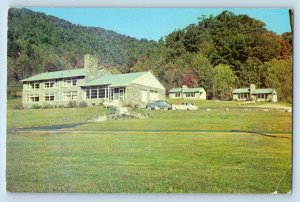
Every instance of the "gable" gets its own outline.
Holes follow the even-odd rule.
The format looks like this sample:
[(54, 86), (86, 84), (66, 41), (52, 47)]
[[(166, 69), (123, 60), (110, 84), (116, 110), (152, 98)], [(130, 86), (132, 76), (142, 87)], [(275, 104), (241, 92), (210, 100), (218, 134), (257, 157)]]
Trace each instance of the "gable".
[(164, 86), (149, 72), (145, 73), (147, 74), (144, 74), (138, 78), (137, 78), (130, 83), (134, 83), (142, 85), (151, 87), (160, 89), (165, 90)]

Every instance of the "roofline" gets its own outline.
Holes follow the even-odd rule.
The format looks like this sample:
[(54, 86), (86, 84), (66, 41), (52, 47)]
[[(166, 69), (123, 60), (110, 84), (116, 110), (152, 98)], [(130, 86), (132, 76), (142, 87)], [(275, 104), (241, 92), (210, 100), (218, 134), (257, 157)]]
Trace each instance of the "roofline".
[(84, 68), (76, 68), (72, 69), (69, 69), (56, 71), (50, 72), (44, 72), (37, 74), (34, 75), (24, 79), (18, 81), (24, 82), (25, 81), (37, 81), (50, 80), (54, 79), (69, 78), (82, 76), (86, 76), (85, 73), (81, 75), (73, 76), (59, 77), (55, 77), (47, 79), (43, 79), (29, 80), (28, 79), (35, 76), (46, 73), (62, 72), (66, 71), (83, 70), (84, 72)]

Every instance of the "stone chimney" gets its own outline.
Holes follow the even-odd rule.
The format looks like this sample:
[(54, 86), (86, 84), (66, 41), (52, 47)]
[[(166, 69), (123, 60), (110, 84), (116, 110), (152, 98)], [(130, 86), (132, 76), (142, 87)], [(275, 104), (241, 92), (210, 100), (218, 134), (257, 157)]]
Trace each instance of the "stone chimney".
[(184, 89), (188, 88), (187, 85), (182, 85), (182, 89)]
[(255, 91), (256, 87), (255, 84), (250, 84), (250, 94), (251, 94)]
[(98, 69), (98, 58), (93, 55), (87, 54), (85, 55), (84, 56), (84, 70), (87, 76), (93, 75)]
[(110, 74), (106, 69), (99, 66), (98, 63), (98, 58), (96, 56), (88, 54), (84, 55), (84, 70), (86, 74), (86, 78), (87, 80), (91, 80), (96, 78), (105, 74)]

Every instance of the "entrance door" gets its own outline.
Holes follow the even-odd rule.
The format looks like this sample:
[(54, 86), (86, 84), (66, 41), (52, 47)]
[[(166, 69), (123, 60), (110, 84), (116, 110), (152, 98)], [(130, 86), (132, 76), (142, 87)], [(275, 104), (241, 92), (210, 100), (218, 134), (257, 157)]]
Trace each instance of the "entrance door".
[(120, 88), (119, 91), (119, 96), (120, 100), (124, 100), (125, 97), (124, 88)]
[(147, 91), (146, 90), (142, 90), (142, 94), (141, 101), (145, 103), (147, 102), (147, 96), (148, 98), (147, 94)]
[(114, 92), (113, 99), (115, 100), (119, 100), (119, 88), (114, 88)]

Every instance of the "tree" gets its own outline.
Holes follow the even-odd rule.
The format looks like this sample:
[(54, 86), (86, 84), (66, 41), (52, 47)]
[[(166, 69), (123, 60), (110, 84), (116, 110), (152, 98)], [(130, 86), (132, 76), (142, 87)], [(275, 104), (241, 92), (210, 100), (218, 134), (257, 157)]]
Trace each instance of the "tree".
[(266, 86), (269, 88), (273, 88), (277, 91), (279, 100), (288, 102), (292, 103), (292, 58), (288, 58), (290, 59), (280, 59), (282, 60), (274, 59), (272, 60), (263, 64), (262, 66), (266, 71), (265, 70)]
[(223, 100), (227, 100), (231, 99), (231, 95), (234, 88), (235, 83), (237, 79), (237, 78), (234, 74), (230, 66), (221, 64), (217, 65), (219, 66), (214, 67), (213, 72), (214, 73), (212, 81), (213, 83), (213, 90), (214, 98), (217, 98)]
[(263, 71), (263, 70), (261, 67), (262, 62), (256, 58), (249, 57), (247, 60), (244, 64), (241, 65), (242, 68), (241, 68), (239, 80), (239, 86), (243, 86), (245, 87), (251, 85), (249, 84), (254, 84), (258, 87), (262, 87), (266, 85), (265, 84), (262, 77)]
[(191, 62), (191, 69), (193, 69), (195, 73), (198, 80), (197, 83), (199, 87), (203, 87), (206, 91), (208, 97), (211, 98), (212, 96), (212, 86), (213, 70), (212, 66), (207, 58), (201, 54), (197, 54), (196, 56), (195, 54)]
[(189, 70), (183, 74), (180, 78), (179, 81), (179, 85), (187, 85), (189, 87), (196, 87), (197, 85), (197, 78), (194, 72), (190, 70)]

